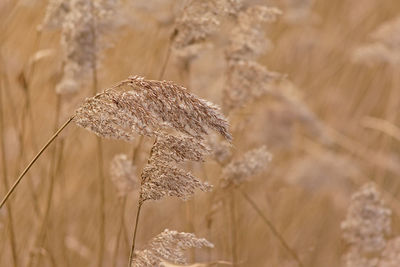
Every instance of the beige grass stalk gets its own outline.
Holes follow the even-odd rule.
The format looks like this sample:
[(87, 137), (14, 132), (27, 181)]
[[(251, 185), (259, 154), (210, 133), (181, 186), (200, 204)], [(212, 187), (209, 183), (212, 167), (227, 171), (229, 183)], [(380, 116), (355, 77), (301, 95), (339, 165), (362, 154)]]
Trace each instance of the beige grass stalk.
[(258, 206), (255, 201), (254, 202), (246, 192), (239, 188), (236, 189), (240, 192), (243, 197), (250, 205), (256, 212), (262, 220), (272, 232), (278, 239), (282, 245), (284, 247), (297, 263), (299, 267), (304, 267), (304, 265), (300, 259), (297, 254), (288, 244), (285, 240), (284, 238), (275, 227), (273, 223), (264, 215), (262, 211)]
[[(23, 77), (23, 91), (25, 95), (26, 102), (23, 111), (22, 116), (22, 120), (18, 119), (15, 113), (11, 112), (10, 116), (12, 121), (16, 123), (15, 129), (18, 129), (17, 137), (20, 145), (19, 154), (15, 170), (15, 177), (21, 170), (19, 169), (23, 168), (23, 162), (26, 158), (25, 148), (24, 141), (24, 134), (26, 131), (27, 122), (30, 122), (31, 132), (32, 132), (31, 137), (34, 150), (37, 148), (36, 144), (35, 131), (33, 125), (33, 115), (29, 93), (29, 84), (30, 79), (27, 80)], [(38, 198), (34, 188), (32, 179), (28, 179), (29, 187), (29, 192), (32, 199), (31, 203), (32, 203), (35, 214), (39, 219), (40, 216), (40, 210), (38, 206)], [(9, 90), (5, 90), (6, 98), (12, 110), (17, 110), (14, 102)], [(4, 82), (6, 83), (6, 87), (11, 86), (7, 76), (4, 74)], [(0, 52), (0, 61), (3, 67), (4, 65), (3, 59)], [(19, 120), (21, 122), (20, 127), (18, 124)]]
[(120, 242), (121, 237), (124, 231), (125, 225), (125, 216), (124, 216), (126, 205), (127, 200), (127, 196), (123, 196), (119, 201), (121, 205), (121, 213), (119, 217), (120, 217), (120, 222), (116, 239), (116, 243), (114, 249), (112, 261), (112, 266), (115, 267), (117, 266), (118, 255)]
[[(105, 242), (105, 183), (103, 155), (103, 146), (101, 138), (97, 136), (97, 158), (98, 164), (99, 186), (99, 221), (99, 241), (98, 262), (97, 266), (102, 267), (103, 265), (104, 252)], [(92, 75), (93, 95), (95, 95), (98, 91), (97, 61), (97, 54), (93, 52), (93, 61), (91, 65), (92, 69)], [(91, 28), (93, 39), (93, 50), (96, 51), (97, 45), (97, 40), (96, 17), (94, 13), (94, 7), (92, 1), (90, 5), (92, 14), (91, 17), (92, 19)]]
[[(57, 147), (59, 147), (59, 143), (56, 141), (53, 148), (50, 164), (49, 171), (49, 185), (46, 203), (45, 209), (41, 224), (39, 228), (39, 233), (36, 240), (35, 244), (38, 249), (42, 248), (44, 244), (46, 237), (46, 231), (48, 228), (49, 217), (53, 198), (54, 186), (54, 182), (56, 178), (57, 174), (58, 167), (61, 160), (62, 154), (59, 156), (57, 156)], [(56, 131), (58, 127), (60, 115), (61, 103), (61, 99), (60, 95), (57, 95), (55, 110), (54, 131)], [(42, 253), (38, 253), (36, 266), (41, 266), (41, 261)], [(32, 266), (33, 263), (33, 258), (28, 266)]]
[(53, 135), (44, 145), (31, 161), (25, 168), (8, 191), (0, 203), (0, 209), (1, 209), (15, 190), (18, 185), (22, 180), (26, 174), (39, 158), (43, 153), (52, 143), (63, 130), (71, 123), (75, 116), (76, 115), (72, 115)]
[[(4, 128), (5, 130), (4, 122), (4, 107), (2, 93), (2, 88), (4, 87), (0, 83), (0, 138), (2, 155), (1, 156), (2, 160), (3, 178), (3, 184), (5, 189), (8, 188), (8, 177), (6, 157), (4, 137)], [(17, 252), (15, 232), (14, 227), (13, 213), (10, 203), (6, 207), (8, 215), (8, 221), (9, 235), (11, 250), (14, 266), (18, 267), (19, 265)], [(1, 210), (2, 205), (0, 209)]]

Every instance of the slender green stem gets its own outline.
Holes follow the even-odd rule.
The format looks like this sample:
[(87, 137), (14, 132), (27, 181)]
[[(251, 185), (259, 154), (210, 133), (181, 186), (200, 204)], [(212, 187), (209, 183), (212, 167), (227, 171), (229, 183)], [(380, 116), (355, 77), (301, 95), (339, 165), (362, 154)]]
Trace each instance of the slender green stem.
[(134, 255), (135, 244), (137, 233), (138, 225), (140, 214), (141, 208), (143, 204), (143, 202), (139, 201), (137, 211), (135, 225), (134, 229), (132, 242), (130, 254), (129, 258), (128, 267), (131, 267), (131, 265)]
[(6, 195), (3, 199), (0, 204), (0, 210), (14, 191), (25, 175), (38, 159), (47, 148), (54, 140), (74, 118), (76, 116), (71, 116), (57, 131), (46, 143), (27, 166), (23, 171), (9, 190)]
[(282, 245), (291, 255), (300, 267), (304, 267), (303, 263), (302, 263), (297, 254), (288, 244), (283, 237), (278, 231), (270, 220), (265, 216), (261, 210), (257, 205), (243, 190), (239, 189), (238, 190), (242, 195), (245, 199), (256, 212), (260, 217), (262, 220), (269, 228), (272, 232), (278, 239)]

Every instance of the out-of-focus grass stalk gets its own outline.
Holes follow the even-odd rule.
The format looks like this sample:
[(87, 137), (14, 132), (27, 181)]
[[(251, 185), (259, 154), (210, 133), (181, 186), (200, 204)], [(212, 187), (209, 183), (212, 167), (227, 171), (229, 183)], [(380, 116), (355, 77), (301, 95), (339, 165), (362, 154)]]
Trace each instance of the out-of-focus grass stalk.
[(128, 267), (131, 267), (131, 264), (134, 256), (135, 244), (137, 234), (138, 224), (140, 216), (141, 206), (142, 208), (143, 203), (139, 201), (137, 211), (135, 223), (134, 229), (132, 242), (129, 259), (128, 263)]
[(116, 267), (117, 266), (118, 254), (121, 236), (123, 233), (125, 226), (124, 220), (125, 216), (124, 215), (126, 206), (127, 196), (124, 196), (120, 199), (121, 207), (120, 222), (117, 235), (116, 242), (113, 254), (112, 265), (114, 267)]
[(236, 222), (236, 218), (235, 213), (236, 209), (235, 196), (235, 192), (232, 190), (229, 195), (230, 199), (229, 200), (229, 216), (231, 224), (231, 236), (232, 240), (231, 246), (232, 266), (236, 267), (238, 262), (237, 245), (237, 235), (236, 235), (238, 228)]
[(69, 124), (74, 118), (74, 116), (71, 116), (57, 131), (46, 143), (41, 149), (34, 157), (31, 161), (26, 167), (16, 180), (0, 203), (0, 209), (1, 209), (15, 190), (18, 185), (24, 177), (29, 170), (35, 163), (42, 154), (56, 138)]
[(247, 193), (239, 188), (237, 190), (239, 191), (244, 198), (256, 212), (267, 226), (278, 239), (282, 245), (290, 254), (300, 267), (304, 267), (304, 266), (297, 254), (288, 244), (283, 237), (275, 227), (271, 221), (264, 215), (262, 211), (258, 206), (255, 201), (253, 201)]
[[(99, 243), (97, 265), (99, 267), (103, 266), (104, 253), (105, 241), (105, 185), (103, 155), (103, 146), (101, 138), (97, 136), (97, 149), (98, 172), (99, 182)], [(92, 72), (92, 84), (93, 96), (98, 92), (98, 86), (97, 63), (97, 58), (96, 53), (93, 53)], [(93, 49), (95, 50), (97, 45), (96, 34), (96, 21), (94, 13), (94, 7), (92, 2), (91, 4), (91, 12), (93, 13), (91, 16), (93, 21), (91, 24), (91, 33), (93, 37)]]
[[(3, 175), (3, 184), (5, 189), (9, 188), (8, 181), (8, 177), (7, 179), (8, 174), (7, 169), (6, 155), (4, 137), (5, 128), (4, 121), (4, 106), (2, 94), (3, 88), (2, 84), (3, 80), (0, 80), (0, 134), (1, 152)], [(10, 202), (6, 207), (8, 218), (8, 230), (9, 234), (11, 251), (14, 265), (16, 267), (20, 266), (19, 265), (16, 245), (15, 229), (14, 228), (13, 213)], [(0, 210), (2, 206), (1, 204)]]
[[(57, 149), (59, 142), (55, 141), (54, 147), (52, 153), (50, 164), (49, 173), (49, 186), (46, 203), (45, 211), (42, 219), (38, 237), (37, 238), (37, 248), (42, 248), (44, 244), (46, 237), (46, 229), (47, 231), (52, 199), (53, 201), (54, 183), (55, 179), (57, 175), (58, 165), (61, 160), (57, 155)], [(58, 127), (60, 115), (61, 103), (61, 98), (58, 94), (57, 97), (55, 111), (54, 131), (56, 131)], [(38, 254), (37, 262), (36, 266), (41, 266), (41, 253)], [(62, 154), (59, 156), (62, 157)]]

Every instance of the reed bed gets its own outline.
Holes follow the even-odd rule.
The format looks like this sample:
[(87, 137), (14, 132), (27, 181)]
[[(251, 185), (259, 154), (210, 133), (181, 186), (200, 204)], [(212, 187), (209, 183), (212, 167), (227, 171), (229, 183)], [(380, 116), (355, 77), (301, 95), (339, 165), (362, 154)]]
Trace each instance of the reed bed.
[(400, 156), (400, 122), (398, 114), (400, 109), (400, 5), (398, 1), (251, 0), (3, 0), (0, 4), (0, 266), (31, 267), (113, 266), (208, 267), (214, 266), (255, 267), (275, 266), (284, 267), (389, 267), (400, 266)]

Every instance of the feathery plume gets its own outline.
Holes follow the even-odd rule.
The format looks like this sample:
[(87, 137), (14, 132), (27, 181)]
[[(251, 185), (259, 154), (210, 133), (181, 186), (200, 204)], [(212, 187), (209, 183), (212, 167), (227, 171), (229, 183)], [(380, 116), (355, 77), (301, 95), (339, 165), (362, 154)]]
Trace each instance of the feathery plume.
[(178, 133), (174, 135), (170, 134), (162, 133), (157, 133), (157, 141), (153, 147), (152, 152), (152, 156), (150, 160), (158, 161), (171, 162), (173, 161), (177, 163), (182, 162), (186, 160), (195, 161), (202, 161), (205, 154), (208, 154), (210, 151), (208, 147), (204, 144), (204, 140)]
[(213, 135), (208, 139), (208, 144), (210, 145), (213, 159), (219, 163), (219, 164), (223, 165), (231, 158), (232, 154), (232, 149), (231, 151), (232, 146), (231, 144), (223, 140), (219, 140), (217, 136)]
[(218, 132), (229, 141), (232, 138), (228, 130), (228, 123), (227, 121), (216, 106), (188, 92), (186, 88), (167, 81), (158, 81), (146, 80), (140, 77), (134, 76), (120, 83), (112, 88), (108, 89), (92, 98), (88, 98), (82, 106), (76, 110), (75, 117), (75, 121), (78, 125), (91, 131), (102, 137), (132, 141), (134, 131), (142, 135), (151, 136), (156, 136), (156, 133), (166, 129), (172, 129), (196, 138), (201, 138), (206, 134), (208, 129), (212, 129)]
[[(66, 94), (75, 92), (78, 88), (80, 81), (87, 76), (84, 74), (95, 68), (101, 51), (106, 46), (102, 40), (103, 36), (116, 26), (115, 18), (117, 13), (119, 2), (118, 0), (99, 0), (95, 1), (87, 0), (72, 0), (69, 2), (63, 1), (56, 10), (60, 10), (61, 6), (65, 12), (61, 14), (57, 13), (54, 16), (48, 15), (59, 24), (61, 22), (62, 28), (61, 43), (64, 49), (64, 57), (63, 76), (55, 91), (59, 94)], [(50, 2), (49, 7), (56, 5)]]
[(271, 86), (272, 83), (283, 78), (283, 75), (273, 72), (268, 71), (265, 67), (254, 61), (250, 60), (230, 60), (228, 62), (227, 77), (223, 92), (224, 93), (223, 104), (225, 109), (230, 110), (236, 109), (241, 107), (268, 93), (272, 93)]
[(49, 0), (44, 17), (43, 22), (38, 26), (38, 30), (42, 31), (43, 30), (59, 28), (61, 27), (64, 20), (67, 14), (70, 10), (70, 5), (69, 1), (61, 0)]
[(394, 65), (399, 64), (400, 60), (400, 16), (394, 19), (384, 23), (374, 32), (371, 35), (375, 41), (365, 45), (358, 47), (354, 52), (352, 57), (355, 62), (364, 63), (368, 65), (373, 65), (379, 63), (384, 63)]
[(350, 246), (349, 252), (345, 256), (346, 265), (350, 267), (357, 266), (378, 266), (375, 264), (378, 260), (379, 254), (386, 246), (386, 237), (391, 231), (391, 223), (390, 218), (391, 214), (391, 210), (385, 207), (380, 195), (373, 183), (368, 183), (352, 196), (351, 203), (347, 213), (346, 219), (342, 222), (341, 226), (343, 233), (343, 238)]
[(280, 9), (258, 5), (254, 5), (238, 13), (237, 21), (237, 25), (232, 31), (232, 35), (230, 39), (230, 44), (226, 51), (226, 55), (228, 59), (243, 60), (253, 60), (264, 52), (265, 45), (267, 41), (263, 33), (262, 22), (270, 22), (275, 21), (278, 15), (282, 15)]
[(111, 162), (110, 171), (112, 181), (116, 187), (119, 196), (126, 196), (129, 192), (133, 190), (137, 183), (136, 168), (128, 158), (127, 154), (119, 154), (115, 155)]
[(390, 209), (386, 208), (382, 199), (374, 184), (370, 183), (365, 185), (357, 192), (353, 195), (349, 209), (345, 220), (342, 222), (341, 227), (343, 231), (343, 237), (350, 245), (359, 247), (361, 251), (366, 252), (380, 251), (385, 247), (386, 243), (385, 236), (391, 232), (391, 224), (390, 219), (391, 213)]
[(207, 247), (212, 248), (213, 244), (203, 238), (197, 238), (194, 234), (174, 231), (166, 229), (166, 230), (152, 239), (146, 248), (137, 252), (131, 264), (132, 267), (161, 267), (163, 261), (171, 262), (177, 264), (186, 264), (186, 259), (184, 253), (185, 250), (191, 248), (196, 248)]
[(177, 55), (183, 58), (193, 58), (197, 56), (200, 50), (201, 50), (205, 47), (204, 43), (208, 37), (214, 33), (219, 27), (221, 18), (226, 14), (235, 13), (241, 5), (241, 1), (237, 0), (211, 0), (195, 1), (191, 0), (186, 2), (180, 16), (175, 20), (175, 28), (173, 36), (172, 48)]
[(382, 251), (380, 260), (379, 267), (396, 267), (400, 265), (400, 237), (396, 237), (388, 241), (385, 249)]
[(198, 139), (191, 137), (186, 137), (182, 135), (175, 136), (163, 134), (159, 134), (153, 146), (149, 160), (142, 173), (142, 180), (140, 198), (141, 203), (147, 200), (158, 200), (165, 196), (175, 196), (183, 200), (187, 200), (190, 196), (194, 194), (195, 189), (197, 188), (203, 191), (210, 191), (212, 187), (208, 183), (203, 183), (191, 174), (173, 165), (174, 163), (178, 163), (187, 160), (198, 161), (202, 160), (204, 154), (209, 152), (203, 143), (203, 139)]
[(231, 162), (224, 168), (222, 172), (223, 186), (239, 185), (245, 181), (250, 177), (259, 173), (264, 170), (267, 166), (268, 162), (271, 162), (272, 156), (267, 150), (265, 146), (257, 149), (251, 150), (247, 152), (239, 159), (235, 160)]

